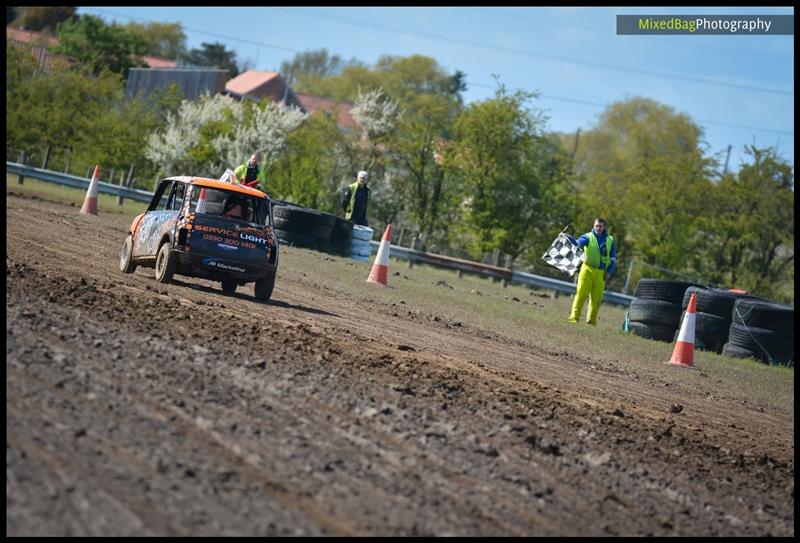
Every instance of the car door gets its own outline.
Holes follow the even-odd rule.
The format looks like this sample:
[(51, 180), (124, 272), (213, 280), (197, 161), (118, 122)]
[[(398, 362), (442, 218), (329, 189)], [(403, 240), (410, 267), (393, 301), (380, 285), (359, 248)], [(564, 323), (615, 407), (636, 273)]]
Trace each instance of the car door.
[[(186, 187), (185, 183), (178, 181), (164, 180), (160, 185), (154, 196), (149, 209), (144, 215), (138, 226), (134, 246), (134, 256), (155, 256), (165, 233), (170, 233), (181, 211)], [(168, 195), (165, 202), (162, 196), (166, 193)]]

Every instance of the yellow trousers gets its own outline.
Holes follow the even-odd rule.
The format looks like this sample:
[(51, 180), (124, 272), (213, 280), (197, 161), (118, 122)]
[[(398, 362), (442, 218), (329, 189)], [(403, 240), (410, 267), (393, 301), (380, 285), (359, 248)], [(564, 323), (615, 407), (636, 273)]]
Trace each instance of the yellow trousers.
[(573, 323), (578, 323), (582, 309), (587, 297), (589, 297), (589, 307), (587, 319), (587, 323), (597, 325), (597, 317), (605, 286), (604, 270), (589, 267), (584, 263), (581, 267), (579, 274), (576, 293), (573, 300), (572, 309), (568, 320)]

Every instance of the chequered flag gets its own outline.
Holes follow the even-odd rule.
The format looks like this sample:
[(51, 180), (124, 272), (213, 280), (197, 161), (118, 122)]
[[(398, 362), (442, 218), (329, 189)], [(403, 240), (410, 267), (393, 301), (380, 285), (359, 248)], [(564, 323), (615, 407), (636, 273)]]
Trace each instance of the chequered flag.
[(578, 267), (585, 259), (583, 250), (571, 242), (567, 236), (562, 231), (558, 236), (551, 246), (542, 257), (543, 260), (568, 274), (570, 277), (574, 274)]

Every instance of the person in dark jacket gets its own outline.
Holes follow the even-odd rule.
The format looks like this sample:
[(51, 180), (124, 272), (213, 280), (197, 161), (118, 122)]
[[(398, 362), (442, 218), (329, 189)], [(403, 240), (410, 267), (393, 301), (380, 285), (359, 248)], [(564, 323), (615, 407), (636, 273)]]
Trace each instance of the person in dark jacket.
[(370, 194), (370, 190), (367, 184), (367, 171), (359, 171), (357, 177), (357, 181), (347, 186), (343, 194), (342, 204), (345, 214), (345, 218), (356, 224), (366, 226), (367, 222), (366, 214)]
[(573, 323), (577, 323), (585, 301), (589, 297), (589, 309), (586, 323), (596, 325), (600, 305), (605, 288), (605, 284), (610, 278), (614, 271), (616, 263), (616, 248), (613, 237), (607, 232), (605, 219), (597, 218), (594, 222), (592, 231), (583, 234), (576, 240), (567, 234), (571, 242), (585, 248), (585, 261), (581, 264), (576, 291), (570, 315), (568, 320)]

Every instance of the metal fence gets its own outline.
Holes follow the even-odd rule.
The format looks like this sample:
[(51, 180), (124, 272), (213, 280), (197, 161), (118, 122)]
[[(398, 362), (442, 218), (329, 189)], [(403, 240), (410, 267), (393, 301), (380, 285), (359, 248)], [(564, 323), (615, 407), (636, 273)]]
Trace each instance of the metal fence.
[[(427, 264), (436, 267), (471, 273), (508, 282), (526, 285), (537, 288), (547, 289), (570, 295), (575, 293), (576, 287), (574, 283), (514, 270), (509, 268), (459, 259), (438, 254), (425, 252), (390, 244), (390, 256), (413, 263)], [(14, 162), (7, 161), (7, 173), (14, 174), (60, 185), (84, 189), (88, 188), (90, 179), (52, 171)], [(129, 188), (104, 182), (99, 182), (99, 192), (139, 201), (150, 202), (153, 196), (152, 192)], [(635, 298), (625, 294), (608, 291), (604, 293), (603, 301), (619, 305), (628, 306)], [(380, 243), (376, 241), (370, 241), (375, 253)], [(282, 205), (281, 201), (276, 201), (275, 205)]]

